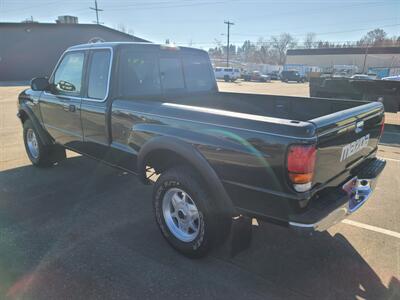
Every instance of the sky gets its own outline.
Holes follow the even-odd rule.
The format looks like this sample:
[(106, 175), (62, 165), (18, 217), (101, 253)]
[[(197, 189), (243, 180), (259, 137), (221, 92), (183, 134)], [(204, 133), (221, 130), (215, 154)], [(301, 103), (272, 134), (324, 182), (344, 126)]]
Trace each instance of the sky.
[[(228, 20), (235, 23), (231, 28), (231, 44), (240, 45), (246, 40), (257, 41), (260, 37), (267, 41), (273, 36), (285, 32), (291, 33), (300, 44), (307, 32), (315, 32), (317, 38), (334, 42), (356, 41), (368, 31), (379, 27), (385, 30), (389, 36), (400, 35), (400, 0), (310, 0), (306, 1), (234, 0), (217, 0), (213, 1), (205, 0), (144, 0), (140, 1), (126, 0), (98, 0), (98, 7), (105, 10), (99, 13), (100, 20), (104, 25), (115, 28), (122, 25), (135, 35), (153, 42), (163, 43), (168, 39), (178, 45), (190, 45), (194, 47), (207, 49), (215, 46), (220, 42), (225, 45), (227, 26), (223, 22)], [(93, 23), (96, 13), (88, 8), (94, 6), (94, 0), (65, 0), (61, 1), (53, 0), (0, 0), (0, 22), (19, 22), (32, 16), (35, 21), (44, 22), (53, 22), (60, 15), (73, 15), (79, 17), (79, 23)]]

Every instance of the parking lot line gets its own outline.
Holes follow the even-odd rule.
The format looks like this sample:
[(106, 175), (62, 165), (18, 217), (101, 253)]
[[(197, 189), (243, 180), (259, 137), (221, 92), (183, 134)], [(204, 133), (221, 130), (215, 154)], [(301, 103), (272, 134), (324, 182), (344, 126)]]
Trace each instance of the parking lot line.
[(388, 161), (400, 162), (400, 159), (395, 159), (391, 158), (379, 157), (381, 158)]
[(351, 220), (347, 219), (346, 219), (342, 221), (342, 223), (365, 229), (368, 230), (380, 233), (393, 237), (400, 239), (400, 233), (374, 226), (366, 224)]

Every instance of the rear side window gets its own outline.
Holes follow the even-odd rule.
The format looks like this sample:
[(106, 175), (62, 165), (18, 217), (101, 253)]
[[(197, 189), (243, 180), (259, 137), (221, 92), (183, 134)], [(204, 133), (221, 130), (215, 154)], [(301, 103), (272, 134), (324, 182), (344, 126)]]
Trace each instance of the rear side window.
[(99, 50), (92, 53), (91, 63), (89, 71), (88, 92), (88, 97), (90, 98), (102, 100), (106, 97), (107, 90), (108, 86), (108, 80), (110, 64), (111, 52), (108, 50)]
[(68, 94), (79, 95), (81, 90), (83, 67), (85, 55), (84, 52), (79, 52), (76, 51), (65, 54), (54, 75), (54, 83), (58, 91), (62, 94)]
[(154, 53), (140, 52), (129, 49), (122, 49), (121, 52), (119, 64), (119, 76), (118, 80), (119, 84), (119, 94), (124, 97), (140, 96), (159, 95), (161, 94), (161, 88), (159, 72), (157, 61), (157, 55)]
[(214, 90), (215, 86), (215, 77), (207, 53), (202, 54), (180, 51), (167, 52), (163, 51), (140, 51), (130, 48), (123, 48), (120, 53), (118, 67), (118, 86), (119, 96), (128, 98), (138, 96), (146, 96), (179, 95), (193, 92), (210, 91)]
[(227, 68), (223, 70), (226, 72), (230, 72), (234, 71), (230, 68)]
[(186, 82), (186, 86), (189, 92), (210, 91), (214, 86), (214, 79), (212, 75), (211, 68), (208, 58), (204, 56), (194, 55), (183, 55), (183, 63)]
[(160, 57), (160, 72), (162, 85), (164, 92), (168, 93), (169, 92), (178, 92), (184, 90), (185, 88), (184, 80), (181, 61), (179, 57)]

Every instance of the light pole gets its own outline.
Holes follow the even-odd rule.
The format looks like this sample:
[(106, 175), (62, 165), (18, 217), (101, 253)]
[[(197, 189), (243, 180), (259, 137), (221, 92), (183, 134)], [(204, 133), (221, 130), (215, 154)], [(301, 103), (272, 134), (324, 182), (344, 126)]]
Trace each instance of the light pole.
[(364, 58), (363, 67), (362, 73), (364, 74), (365, 72), (365, 70), (367, 58), (369, 46), (369, 44), (367, 44), (367, 45)]
[(229, 21), (224, 21), (224, 24), (227, 24), (227, 60), (226, 62), (228, 68), (229, 66), (229, 60), (230, 44), (230, 26), (234, 25), (234, 23)]

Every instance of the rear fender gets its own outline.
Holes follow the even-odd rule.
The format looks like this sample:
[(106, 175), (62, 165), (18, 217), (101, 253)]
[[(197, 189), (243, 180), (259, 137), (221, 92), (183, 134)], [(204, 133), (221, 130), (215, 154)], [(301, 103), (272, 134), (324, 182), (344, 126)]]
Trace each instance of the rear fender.
[(225, 190), (219, 177), (201, 153), (192, 145), (176, 138), (168, 137), (158, 136), (153, 138), (143, 145), (139, 151), (137, 163), (139, 176), (142, 181), (146, 183), (146, 158), (152, 151), (161, 150), (167, 150), (173, 152), (188, 161), (200, 175), (206, 183), (209, 190), (216, 200), (218, 205), (222, 212), (228, 213), (231, 216), (237, 215), (232, 202)]

